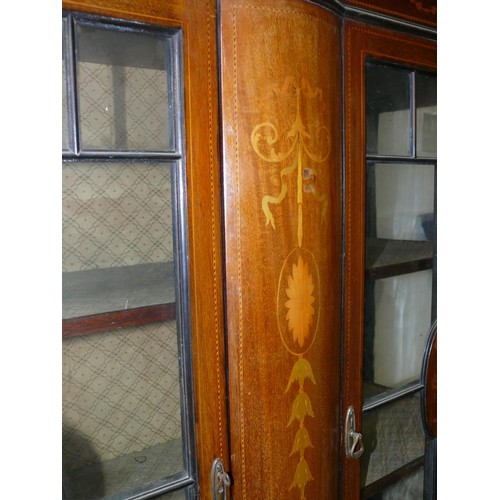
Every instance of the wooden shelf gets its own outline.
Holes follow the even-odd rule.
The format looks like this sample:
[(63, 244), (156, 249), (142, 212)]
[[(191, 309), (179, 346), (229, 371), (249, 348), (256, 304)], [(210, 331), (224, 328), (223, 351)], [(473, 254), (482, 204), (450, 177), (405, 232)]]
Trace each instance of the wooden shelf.
[(362, 500), (371, 500), (371, 498), (382, 493), (386, 489), (414, 473), (423, 468), (425, 463), (425, 457), (423, 456), (417, 458), (400, 468), (390, 473), (386, 476), (378, 480), (363, 488), (361, 494)]
[(158, 305), (126, 310), (68, 319), (62, 321), (63, 338), (74, 337), (114, 329), (135, 326), (155, 322), (170, 320), (176, 318), (176, 306), (174, 302), (173, 304), (162, 304)]
[(394, 240), (374, 238), (369, 238), (366, 242), (365, 274), (367, 278), (378, 279), (390, 277), (419, 271), (428, 269), (432, 269), (434, 249), (433, 241), (420, 241)]
[[(165, 477), (171, 478), (173, 482), (185, 477), (183, 462), (183, 444), (181, 438), (175, 438), (165, 442), (154, 444), (144, 449), (102, 461), (88, 462), (76, 468), (71, 459), (74, 454), (74, 461), (82, 462), (79, 454), (80, 450), (69, 448), (73, 444), (70, 438), (77, 439), (69, 434), (67, 441), (63, 443), (63, 451), (68, 455), (63, 455), (63, 460), (65, 464), (63, 476), (63, 484), (66, 497), (75, 500), (82, 500), (102, 498), (123, 498), (123, 493), (128, 492), (127, 497), (137, 497), (132, 494), (142, 492), (140, 485), (147, 484), (151, 487), (158, 483), (163, 486)], [(185, 495), (182, 491), (178, 493), (171, 493), (168, 498), (184, 499)]]
[(80, 271), (63, 273), (62, 287), (63, 337), (70, 337), (117, 328), (176, 318), (175, 281), (174, 263), (169, 262)]
[(400, 386), (394, 387), (388, 387), (373, 383), (374, 382), (363, 382), (363, 403), (362, 410), (365, 412), (389, 403), (413, 393), (421, 391), (424, 387), (418, 379)]

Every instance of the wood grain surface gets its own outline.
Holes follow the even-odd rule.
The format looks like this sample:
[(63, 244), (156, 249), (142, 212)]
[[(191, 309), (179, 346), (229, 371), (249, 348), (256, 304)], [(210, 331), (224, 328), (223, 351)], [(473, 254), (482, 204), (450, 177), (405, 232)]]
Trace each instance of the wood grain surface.
[(229, 377), (231, 436), (231, 469), (236, 482), (232, 488), (234, 499), (330, 499), (338, 496), (340, 336), (341, 234), (341, 92), (340, 25), (335, 16), (323, 9), (301, 1), (274, 1), (245, 0), (241, 2), (221, 1), (223, 150)]

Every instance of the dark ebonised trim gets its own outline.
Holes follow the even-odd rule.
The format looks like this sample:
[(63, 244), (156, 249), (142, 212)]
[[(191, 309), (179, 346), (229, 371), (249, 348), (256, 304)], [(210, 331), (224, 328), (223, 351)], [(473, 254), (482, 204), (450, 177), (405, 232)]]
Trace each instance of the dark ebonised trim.
[(348, 5), (340, 0), (306, 0), (309, 2), (325, 8), (339, 15), (344, 18), (362, 22), (372, 25), (390, 29), (400, 32), (412, 35), (420, 36), (430, 40), (437, 40), (437, 29), (430, 26), (419, 24), (403, 19), (390, 16), (386, 14)]

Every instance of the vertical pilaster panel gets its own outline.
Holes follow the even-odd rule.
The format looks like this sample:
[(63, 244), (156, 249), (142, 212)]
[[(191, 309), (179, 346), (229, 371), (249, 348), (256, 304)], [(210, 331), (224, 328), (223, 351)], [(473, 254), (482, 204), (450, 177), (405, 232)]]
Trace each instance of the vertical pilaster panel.
[(233, 494), (237, 499), (329, 499), (338, 497), (338, 484), (340, 349), (341, 243), (341, 83), (340, 27), (335, 15), (317, 6), (297, 1), (266, 2), (255, 0), (236, 2), (222, 0), (221, 4), (222, 60), (223, 165), (227, 294), (229, 398), (230, 405), (232, 474), (235, 479)]

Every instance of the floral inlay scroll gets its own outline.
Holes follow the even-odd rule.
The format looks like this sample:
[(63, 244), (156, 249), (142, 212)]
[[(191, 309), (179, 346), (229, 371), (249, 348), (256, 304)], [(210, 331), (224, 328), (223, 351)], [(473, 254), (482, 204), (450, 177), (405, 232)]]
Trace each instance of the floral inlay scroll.
[(293, 340), (298, 342), (299, 346), (303, 347), (305, 341), (309, 335), (314, 313), (313, 304), (315, 300), (313, 293), (314, 289), (313, 279), (309, 271), (308, 264), (304, 262), (303, 257), (299, 255), (297, 263), (293, 265), (292, 275), (288, 277), (288, 286), (286, 293), (289, 299), (284, 305), (288, 310), (286, 316), (289, 330), (292, 332)]
[[(301, 98), (321, 100), (322, 92), (319, 88), (312, 88), (307, 80), (303, 78), (301, 86), (297, 85), (294, 79), (289, 76), (281, 88), (276, 86), (274, 90), (277, 95), (295, 98), (296, 104), (295, 119), (290, 129), (282, 136), (272, 122), (264, 122), (257, 125), (253, 130), (251, 136), (251, 142), (254, 150), (261, 159), (273, 163), (286, 163), (280, 172), (281, 189), (278, 196), (265, 195), (262, 199), (262, 207), (266, 220), (266, 225), (271, 224), (275, 229), (275, 221), (269, 205), (274, 204), (281, 204), (288, 192), (288, 186), (287, 177), (296, 171), (297, 189), (298, 230), (297, 228), (298, 246), (302, 247), (303, 227), (303, 213), (304, 193), (309, 194), (322, 204), (322, 220), (325, 220), (328, 203), (326, 196), (317, 192), (315, 181), (316, 175), (314, 169), (307, 165), (312, 162), (320, 164), (326, 161), (330, 154), (331, 142), (329, 130), (324, 126), (312, 126), (307, 129), (302, 120), (301, 113)], [(284, 146), (285, 150), (281, 152), (275, 150), (279, 144)], [(312, 149), (313, 145), (319, 146), (317, 151)]]
[[(276, 305), (279, 332), (283, 346), (296, 358), (284, 394), (293, 390), (297, 391), (293, 401), (287, 426), (299, 425), (291, 448), (290, 456), (298, 455), (298, 462), (288, 491), (298, 488), (301, 499), (306, 499), (306, 485), (314, 479), (307, 460), (308, 453), (312, 453), (314, 447), (308, 430), (314, 411), (308, 392), (316, 383), (311, 364), (305, 356), (314, 343), (318, 329), (320, 313), (320, 276), (314, 253), (303, 247), (304, 233), (308, 228), (304, 226), (304, 206), (308, 199), (321, 205), (321, 224), (326, 220), (328, 200), (318, 187), (318, 169), (328, 159), (331, 149), (331, 137), (328, 128), (317, 121), (322, 94), (321, 88), (314, 88), (305, 78), (299, 83), (289, 76), (281, 87), (274, 86), (275, 96), (295, 99), (295, 114), (291, 128), (281, 133), (273, 122), (267, 121), (259, 124), (252, 130), (251, 141), (254, 151), (265, 162), (282, 164), (280, 171), (279, 195), (264, 195), (261, 203), (266, 225), (277, 228), (271, 205), (280, 205), (287, 196), (293, 196), (296, 201), (297, 219), (297, 244), (286, 257), (279, 275)], [(308, 126), (304, 123), (301, 111), (302, 100), (316, 101), (315, 122)], [(297, 192), (289, 193), (294, 184)], [(295, 184), (290, 180), (292, 175), (296, 176)]]
[(312, 346), (316, 336), (319, 320), (320, 311), (319, 304), (319, 274), (317, 265), (312, 253), (305, 248), (294, 248), (285, 260), (281, 270), (278, 285), (277, 302), (277, 314), (279, 331), (283, 345), (296, 358), (289, 377), (285, 392), (297, 391), (293, 401), (287, 426), (298, 425), (290, 456), (298, 455), (298, 463), (289, 489), (298, 488), (301, 494), (300, 498), (305, 500), (305, 489), (308, 482), (314, 479), (308, 463), (306, 450), (313, 447), (308, 428), (310, 421), (314, 416), (314, 409), (308, 392), (316, 382), (311, 364), (305, 356)]

